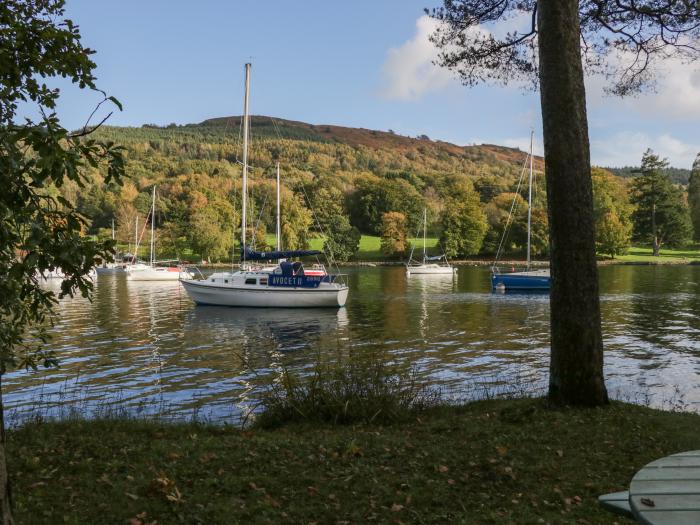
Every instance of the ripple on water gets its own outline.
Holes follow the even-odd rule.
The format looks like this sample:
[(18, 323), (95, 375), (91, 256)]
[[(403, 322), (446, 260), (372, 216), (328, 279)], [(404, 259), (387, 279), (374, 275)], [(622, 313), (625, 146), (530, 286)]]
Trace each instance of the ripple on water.
[[(9, 373), (4, 379), (6, 405), (12, 418), (39, 410), (55, 416), (68, 406), (90, 416), (111, 402), (144, 414), (165, 413), (173, 417), (191, 417), (195, 409), (215, 419), (237, 416), (255, 404), (261, 392), (280, 377), (285, 368), (309, 374), (317, 361), (332, 362), (376, 356), (414, 367), (420, 380), (461, 398), (469, 392), (514, 388), (541, 391), (546, 385), (549, 360), (549, 306), (547, 294), (491, 294), (488, 269), (461, 267), (456, 279), (407, 279), (400, 268), (373, 268), (348, 271), (351, 290), (347, 308), (339, 310), (258, 310), (193, 306), (178, 283), (132, 283), (119, 276), (98, 276), (93, 303), (79, 297), (59, 302), (59, 320), (53, 328), (53, 348), (62, 360), (60, 369)], [(698, 288), (699, 273), (688, 268), (601, 267), (601, 307), (605, 345), (606, 377), (612, 394), (653, 401), (674, 399), (680, 390), (689, 407), (700, 403), (700, 330)]]

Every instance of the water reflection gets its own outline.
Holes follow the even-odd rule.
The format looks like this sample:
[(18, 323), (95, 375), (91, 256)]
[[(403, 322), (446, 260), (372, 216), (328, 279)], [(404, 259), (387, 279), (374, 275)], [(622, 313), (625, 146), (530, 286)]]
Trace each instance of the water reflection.
[[(278, 380), (284, 368), (305, 371), (321, 358), (328, 360), (379, 353), (396, 363), (417, 367), (419, 378), (452, 393), (463, 391), (473, 384), (495, 385), (518, 382), (536, 389), (546, 386), (549, 357), (549, 304), (547, 295), (491, 293), (488, 268), (460, 267), (457, 276), (405, 275), (403, 268), (364, 268), (349, 271), (350, 297), (346, 308), (338, 310), (250, 309), (194, 306), (178, 283), (131, 282), (120, 276), (98, 276), (93, 303), (79, 297), (61, 301), (51, 344), (61, 359), (61, 368), (33, 373), (15, 372), (5, 377), (6, 404), (17, 415), (40, 405), (44, 413), (55, 414), (69, 401), (87, 414), (112, 401), (149, 413), (167, 413), (179, 418), (198, 410), (214, 418), (227, 418), (247, 410), (270, 383)], [(691, 406), (700, 400), (700, 321), (696, 313), (700, 307), (700, 267), (646, 267), (614, 266), (601, 268), (601, 298), (607, 383), (615, 396), (635, 398), (640, 392), (658, 404), (674, 395), (677, 386)], [(46, 283), (57, 291), (59, 283)]]

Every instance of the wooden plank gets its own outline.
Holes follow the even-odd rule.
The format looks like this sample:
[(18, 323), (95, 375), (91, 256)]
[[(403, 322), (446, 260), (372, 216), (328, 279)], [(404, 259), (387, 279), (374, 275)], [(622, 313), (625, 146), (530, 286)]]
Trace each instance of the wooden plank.
[(639, 522), (648, 525), (698, 525), (700, 522), (700, 511), (645, 511), (635, 516)]
[(639, 495), (660, 494), (700, 494), (700, 480), (641, 480), (633, 479), (630, 485), (630, 494), (633, 496)]
[[(639, 511), (653, 511), (672, 510), (695, 511), (700, 511), (700, 494), (657, 494), (642, 496), (632, 495), (629, 499), (630, 504)], [(654, 507), (647, 506), (641, 502), (642, 497), (653, 501)]]
[(646, 467), (638, 472), (634, 477), (634, 481), (649, 480), (700, 480), (700, 466), (696, 467), (688, 466), (678, 466), (672, 467), (657, 468), (648, 468)]
[(669, 467), (686, 466), (693, 467), (697, 466), (700, 467), (700, 456), (671, 456), (663, 458), (654, 461), (645, 466), (644, 469), (654, 467)]

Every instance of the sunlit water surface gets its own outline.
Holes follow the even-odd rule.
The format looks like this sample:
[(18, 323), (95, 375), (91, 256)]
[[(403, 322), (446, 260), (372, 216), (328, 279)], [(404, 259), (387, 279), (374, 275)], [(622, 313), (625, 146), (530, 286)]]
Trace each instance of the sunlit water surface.
[[(51, 346), (60, 359), (60, 369), (9, 373), (4, 379), (5, 402), (12, 422), (37, 415), (52, 417), (75, 412), (88, 416), (116, 407), (134, 414), (184, 418), (201, 417), (213, 420), (234, 422), (256, 405), (260, 392), (278, 379), (284, 368), (304, 372), (320, 361), (381, 358), (413, 372), (420, 381), (441, 390), (445, 397), (455, 399), (510, 393), (545, 391), (549, 358), (549, 307), (547, 295), (491, 293), (487, 268), (461, 267), (457, 276), (405, 276), (402, 267), (353, 269), (348, 272), (350, 291), (347, 307), (339, 310), (251, 309), (195, 306), (178, 283), (127, 282), (123, 275), (98, 277), (93, 302), (80, 298), (61, 300)], [(654, 405), (696, 410), (700, 401), (700, 295), (700, 266), (612, 266), (600, 268), (606, 380), (611, 396)]]

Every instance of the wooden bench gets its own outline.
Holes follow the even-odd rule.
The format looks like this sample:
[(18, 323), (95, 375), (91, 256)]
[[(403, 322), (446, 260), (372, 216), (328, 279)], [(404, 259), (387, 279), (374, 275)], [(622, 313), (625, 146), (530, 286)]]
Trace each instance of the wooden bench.
[(621, 491), (623, 492), (618, 492), (606, 494), (599, 496), (598, 501), (601, 508), (618, 515), (632, 519), (634, 518), (629, 502), (629, 491)]

